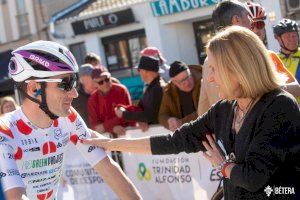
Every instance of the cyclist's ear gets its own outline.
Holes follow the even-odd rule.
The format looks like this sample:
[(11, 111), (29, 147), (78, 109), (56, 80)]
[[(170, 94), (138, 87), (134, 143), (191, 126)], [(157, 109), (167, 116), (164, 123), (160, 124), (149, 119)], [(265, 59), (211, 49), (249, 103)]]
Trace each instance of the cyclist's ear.
[(41, 92), (40, 89), (40, 85), (34, 81), (30, 81), (29, 83), (28, 81), (27, 88), (27, 94), (34, 97), (35, 98), (37, 98), (38, 94), (39, 96)]

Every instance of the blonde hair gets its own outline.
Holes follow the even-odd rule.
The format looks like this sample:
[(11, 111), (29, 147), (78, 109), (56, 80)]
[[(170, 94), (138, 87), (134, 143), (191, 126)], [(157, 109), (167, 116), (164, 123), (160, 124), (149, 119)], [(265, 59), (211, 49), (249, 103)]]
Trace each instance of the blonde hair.
[[(208, 43), (207, 48), (214, 57), (219, 71), (221, 84), (225, 87), (225, 92), (227, 95), (228, 99), (239, 98), (256, 98), (279, 87), (283, 80), (277, 72), (273, 62), (267, 50), (262, 42), (256, 34), (245, 28), (238, 26), (231, 26), (216, 34)], [(234, 94), (232, 83), (229, 75), (230, 73), (234, 74), (239, 82), (240, 86), (237, 96), (233, 96)]]
[(4, 114), (3, 111), (4, 104), (8, 102), (12, 102), (14, 105), (16, 110), (18, 107), (18, 106), (13, 97), (9, 96), (6, 96), (0, 99), (0, 114)]

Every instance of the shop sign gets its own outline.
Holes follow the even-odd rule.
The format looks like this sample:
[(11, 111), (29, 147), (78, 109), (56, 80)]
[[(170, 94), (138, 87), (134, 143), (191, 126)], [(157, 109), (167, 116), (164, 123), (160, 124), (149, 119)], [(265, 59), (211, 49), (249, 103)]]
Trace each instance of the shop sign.
[(168, 15), (182, 12), (194, 9), (208, 6), (213, 5), (217, 3), (223, 1), (221, 0), (155, 0), (150, 3), (152, 10), (152, 12), (155, 17), (160, 16)]
[(84, 20), (78, 21), (72, 23), (72, 27), (75, 35), (83, 34), (91, 32), (100, 31), (110, 28), (113, 28), (118, 26), (127, 24), (135, 22), (134, 16), (132, 11), (131, 9), (128, 9), (124, 10), (108, 14), (102, 15), (96, 17), (90, 18)]

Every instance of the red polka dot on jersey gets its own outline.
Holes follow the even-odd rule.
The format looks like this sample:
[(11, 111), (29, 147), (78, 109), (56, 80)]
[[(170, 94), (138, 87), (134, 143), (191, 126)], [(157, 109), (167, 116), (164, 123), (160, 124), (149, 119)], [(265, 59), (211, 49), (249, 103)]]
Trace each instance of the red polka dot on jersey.
[(71, 113), (68, 117), (71, 122), (74, 122), (76, 120), (77, 116), (77, 115), (76, 111), (72, 108), (71, 109)]
[(47, 142), (43, 144), (42, 151), (43, 155), (46, 155), (50, 153), (55, 153), (57, 149), (56, 145), (55, 143), (50, 141), (51, 142)]
[(14, 139), (13, 133), (11, 131), (8, 126), (6, 126), (1, 120), (0, 122), (0, 132), (8, 136), (13, 139)]
[(76, 134), (74, 134), (70, 136), (70, 140), (75, 146), (77, 143), (79, 138), (78, 137)]
[(27, 135), (31, 134), (32, 130), (32, 128), (27, 125), (22, 119), (21, 119), (17, 121), (17, 125), (16, 123), (18, 129), (22, 134)]
[(44, 200), (48, 199), (52, 196), (53, 192), (53, 190), (50, 191), (46, 193), (38, 194), (37, 197), (38, 200)]
[(22, 149), (19, 147), (18, 147), (17, 151), (14, 155), (14, 159), (17, 160), (21, 160), (22, 159), (23, 153)]
[(58, 127), (58, 120), (56, 119), (54, 120), (53, 121), (53, 125), (54, 127)]

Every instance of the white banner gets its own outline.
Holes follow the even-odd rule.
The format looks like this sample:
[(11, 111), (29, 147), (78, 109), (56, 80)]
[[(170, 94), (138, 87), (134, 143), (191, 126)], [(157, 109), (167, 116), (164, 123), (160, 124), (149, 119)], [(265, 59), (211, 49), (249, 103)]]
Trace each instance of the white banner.
[(84, 158), (81, 154), (76, 148), (73, 144), (69, 144), (66, 151), (64, 163), (63, 173), (62, 177), (67, 185), (61, 184), (60, 190), (60, 194), (58, 195), (58, 199), (75, 200), (108, 200), (117, 199), (117, 198), (113, 191), (109, 187), (97, 173)]
[[(160, 199), (165, 200), (179, 200), (188, 199), (205, 200), (211, 199), (212, 196), (217, 189), (221, 176), (200, 153), (190, 153), (192, 154), (181, 153), (177, 155), (146, 155), (127, 153), (123, 153), (123, 160), (124, 170), (128, 176), (130, 178), (141, 193), (142, 197), (146, 200), (156, 200)], [(129, 130), (126, 133), (126, 138), (135, 138), (145, 136), (150, 136), (160, 134), (168, 134), (170, 131), (160, 126), (152, 126), (147, 132), (143, 132), (139, 129)]]

